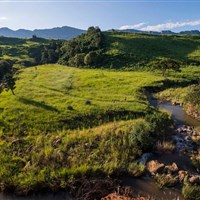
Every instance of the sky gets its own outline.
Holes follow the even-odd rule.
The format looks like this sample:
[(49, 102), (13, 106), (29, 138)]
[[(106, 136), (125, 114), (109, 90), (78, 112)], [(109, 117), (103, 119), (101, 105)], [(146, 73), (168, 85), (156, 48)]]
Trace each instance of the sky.
[(6, 0), (8, 1), (0, 0), (0, 27), (8, 27), (15, 30), (23, 28), (24, 29), (40, 29), (56, 27), (69, 26), (82, 29), (86, 29), (90, 26), (99, 26), (102, 30), (115, 29), (127, 29), (127, 28), (151, 31), (171, 30), (176, 32), (184, 30), (200, 30), (200, 0), (123, 0), (56, 0), (41, 0)]

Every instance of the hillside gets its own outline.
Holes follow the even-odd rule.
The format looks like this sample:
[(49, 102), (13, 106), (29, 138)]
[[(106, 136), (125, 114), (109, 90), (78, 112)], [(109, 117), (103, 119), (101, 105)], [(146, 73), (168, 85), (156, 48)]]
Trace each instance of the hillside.
[(108, 67), (110, 66), (114, 68), (144, 68), (150, 61), (154, 60), (159, 57), (164, 57), (176, 59), (182, 62), (186, 65), (189, 64), (195, 65), (200, 65), (200, 36), (196, 36), (172, 35), (151, 35), (147, 34), (125, 33), (112, 32), (108, 32), (104, 34), (106, 35), (105, 40), (104, 52), (103, 57), (104, 61), (103, 63)]
[[(0, 95), (1, 121), (4, 126), (1, 126), (2, 130), (10, 131), (11, 130), (19, 131), (25, 129), (28, 131), (35, 131), (37, 132), (49, 130), (54, 131), (58, 129), (68, 128), (89, 127), (113, 120), (117, 120), (118, 117), (122, 119), (132, 113), (132, 117), (143, 115), (147, 106), (147, 102), (139, 91), (144, 86), (154, 85), (154, 82), (163, 79), (150, 73), (126, 72), (113, 72), (97, 70), (88, 70), (65, 67), (57, 65), (43, 65), (36, 68), (28, 68), (21, 71), (15, 90), (16, 96), (14, 96), (9, 92), (5, 92)], [(126, 96), (126, 102), (124, 99)]]
[(5, 59), (12, 60), (15, 64), (16, 65), (20, 67), (28, 66), (32, 66), (37, 64), (37, 57), (38, 53), (41, 54), (40, 52), (41, 50), (42, 49), (50, 43), (50, 40), (45, 39), (41, 38), (36, 38), (24, 39), (9, 37), (0, 37), (0, 59)]
[(30, 38), (34, 35), (36, 35), (38, 37), (49, 39), (70, 39), (78, 36), (85, 32), (84, 30), (79, 29), (71, 27), (65, 26), (61, 27), (59, 27), (48, 29), (36, 29), (32, 31), (31, 30), (21, 29), (15, 31), (8, 28), (0, 28), (0, 36), (10, 37), (25, 38)]
[(113, 32), (103, 32), (91, 26), (86, 33), (73, 39), (67, 41), (61, 40), (48, 40), (36, 37), (36, 38), (25, 39), (0, 37), (0, 58), (16, 60), (19, 65), (30, 66), (42, 64), (51, 64), (56, 63), (78, 67), (95, 68), (132, 69), (140, 70), (145, 69), (150, 69), (149, 63), (162, 57), (174, 59), (178, 61), (183, 65), (200, 65), (200, 36), (184, 35), (156, 35), (135, 33)]

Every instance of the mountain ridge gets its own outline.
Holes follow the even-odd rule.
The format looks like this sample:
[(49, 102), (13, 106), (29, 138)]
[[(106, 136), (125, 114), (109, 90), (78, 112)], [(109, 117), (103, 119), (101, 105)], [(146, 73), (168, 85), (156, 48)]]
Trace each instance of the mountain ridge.
[[(31, 30), (20, 28), (22, 29), (13, 30), (7, 27), (4, 27), (0, 28), (0, 36), (8, 37), (25, 38), (30, 38), (34, 35), (36, 35), (38, 37), (49, 39), (69, 39), (74, 38), (86, 32), (86, 30), (81, 29), (68, 26), (63, 26), (61, 27), (57, 27), (42, 29), (37, 29)], [(124, 32), (139, 33), (160, 35), (165, 34), (177, 35), (181, 34), (196, 35), (200, 35), (200, 31), (198, 30), (189, 30), (181, 31), (177, 33), (170, 30), (154, 31), (143, 31), (135, 29), (126, 29), (122, 30), (116, 29), (111, 29), (107, 31), (111, 31)]]
[(62, 26), (64, 27), (58, 27), (43, 29), (36, 29), (32, 30), (24, 29), (13, 30), (7, 27), (4, 27), (0, 28), (0, 36), (9, 37), (26, 38), (30, 38), (34, 35), (36, 35), (38, 37), (50, 39), (70, 39), (82, 34), (85, 33), (85, 30), (80, 29), (72, 27), (66, 26)]
[(125, 30), (112, 29), (112, 30), (120, 32), (124, 32), (139, 33), (154, 34), (171, 34), (175, 35), (182, 34), (197, 35), (200, 35), (200, 31), (198, 30), (188, 30), (177, 32), (177, 33), (170, 30), (154, 31), (145, 31), (134, 29), (123, 29)]

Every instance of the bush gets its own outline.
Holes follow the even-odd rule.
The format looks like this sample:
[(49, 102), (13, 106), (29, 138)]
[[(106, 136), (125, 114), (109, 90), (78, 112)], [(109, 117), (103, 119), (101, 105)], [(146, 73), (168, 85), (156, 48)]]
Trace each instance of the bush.
[(198, 186), (185, 185), (184, 187), (183, 185), (182, 192), (182, 193), (185, 199), (192, 200), (200, 200), (200, 187)]
[(199, 99), (200, 95), (200, 84), (198, 85), (194, 85), (190, 90), (186, 96), (185, 99), (185, 101), (194, 105), (196, 105), (200, 106), (200, 97)]
[(146, 123), (139, 123), (141, 124), (136, 124), (135, 127), (135, 133), (136, 131), (135, 139), (138, 145), (139, 146), (140, 146), (143, 151), (146, 151), (151, 148), (153, 143), (153, 139), (150, 134), (151, 130), (150, 124)]
[(191, 157), (192, 165), (196, 168), (200, 170), (200, 154), (196, 155), (194, 155)]
[(167, 187), (171, 187), (175, 186), (178, 182), (178, 177), (176, 177), (178, 176), (174, 177), (170, 174), (157, 174), (155, 177), (157, 183), (160, 188)]
[(85, 105), (91, 105), (91, 101), (90, 100), (86, 100), (85, 103)]
[(67, 106), (67, 109), (69, 110), (73, 110), (75, 109), (71, 106)]
[(172, 129), (173, 122), (169, 114), (163, 112), (155, 111), (146, 114), (145, 120), (151, 124), (151, 129), (150, 134), (153, 138), (158, 139), (158, 138), (163, 139), (167, 138), (171, 135), (168, 134), (171, 132), (171, 127)]
[(136, 177), (137, 177), (141, 176), (144, 172), (145, 170), (145, 166), (136, 162), (132, 162), (134, 163), (129, 164), (128, 168), (128, 172), (132, 175)]

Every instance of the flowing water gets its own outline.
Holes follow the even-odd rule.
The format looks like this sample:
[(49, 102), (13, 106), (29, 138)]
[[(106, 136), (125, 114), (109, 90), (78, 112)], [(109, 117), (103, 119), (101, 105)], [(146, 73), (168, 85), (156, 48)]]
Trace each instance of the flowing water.
[[(147, 196), (149, 195), (159, 200), (173, 200), (175, 199), (184, 200), (184, 199), (181, 193), (181, 188), (173, 188), (159, 189), (153, 179), (148, 176), (140, 178), (127, 177), (123, 179), (123, 185), (127, 185), (132, 187), (133, 191), (134, 192), (142, 196)], [(157, 100), (150, 97), (148, 99), (151, 105), (161, 110), (167, 111), (167, 112), (171, 113), (172, 117), (176, 122), (177, 126), (184, 125), (192, 126), (193, 127), (200, 126), (200, 121), (197, 120), (193, 118), (186, 114), (186, 113), (180, 105), (173, 105), (169, 102), (161, 102)], [(195, 168), (191, 165), (189, 158), (185, 155), (178, 152), (171, 154), (158, 155), (160, 154), (154, 154), (151, 159), (156, 160), (167, 165), (171, 164), (174, 162), (176, 163), (180, 170), (187, 170), (193, 173), (197, 173)]]
[(159, 101), (155, 99), (149, 98), (149, 102), (150, 102), (152, 106), (159, 108), (161, 110), (163, 110), (171, 113), (172, 117), (177, 123), (178, 124), (183, 124), (196, 127), (196, 126), (200, 126), (200, 121), (197, 120), (186, 114), (186, 113), (180, 105), (174, 105), (170, 102), (167, 102)]
[[(149, 176), (145, 176), (141, 178), (125, 177), (123, 178), (122, 183), (125, 186), (131, 186), (135, 194), (146, 196), (148, 195), (152, 196), (157, 199), (162, 200), (172, 200), (177, 198), (177, 196), (179, 200), (184, 200), (184, 198), (182, 197), (180, 188), (169, 188), (160, 190), (157, 186), (155, 182)], [(200, 122), (187, 115), (180, 105), (173, 105), (169, 102), (160, 102), (155, 99), (149, 98), (149, 101), (151, 104), (153, 106), (171, 113), (173, 118), (179, 125), (184, 124), (191, 126), (200, 126)], [(0, 193), (0, 200), (70, 200), (72, 199), (67, 192), (59, 192), (55, 194), (51, 193), (42, 193), (38, 194), (30, 195), (26, 197), (18, 197), (14, 195)], [(153, 155), (152, 159), (155, 159), (165, 164), (171, 164), (174, 162), (178, 164), (179, 169), (188, 170), (195, 172), (195, 170), (192, 166), (187, 156), (181, 155), (178, 153), (173, 154), (159, 155)]]

